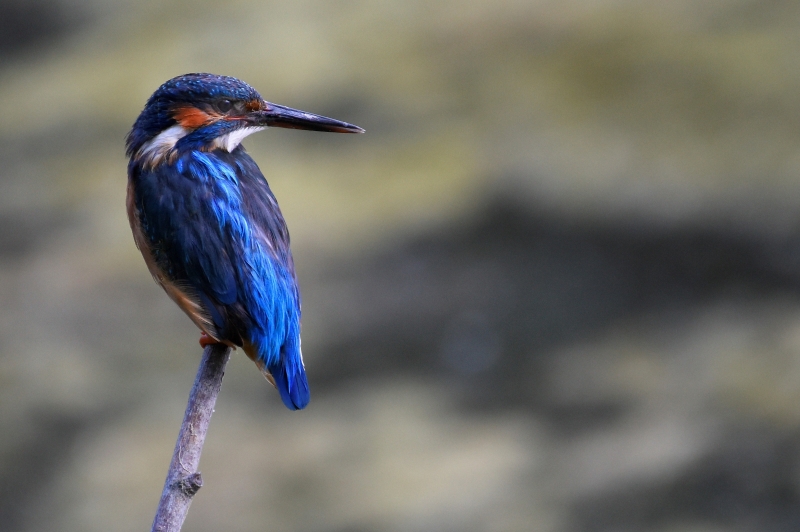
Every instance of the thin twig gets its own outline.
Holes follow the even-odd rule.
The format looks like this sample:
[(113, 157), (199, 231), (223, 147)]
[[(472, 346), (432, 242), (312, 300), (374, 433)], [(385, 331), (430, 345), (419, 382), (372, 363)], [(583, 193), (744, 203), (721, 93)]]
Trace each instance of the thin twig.
[(221, 344), (216, 344), (205, 348), (189, 400), (152, 528), (152, 532), (179, 532), (185, 519), (193, 497), (202, 486), (202, 478), (197, 470), (206, 434), (220, 388), (226, 365), (230, 356), (230, 348)]

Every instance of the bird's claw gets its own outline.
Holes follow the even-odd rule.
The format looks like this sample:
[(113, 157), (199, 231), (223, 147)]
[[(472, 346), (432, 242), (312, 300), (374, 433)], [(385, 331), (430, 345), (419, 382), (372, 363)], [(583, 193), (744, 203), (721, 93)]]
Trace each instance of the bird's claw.
[(201, 335), (199, 341), (200, 346), (204, 348), (213, 345), (220, 344), (220, 342), (210, 336), (205, 332), (201, 332)]

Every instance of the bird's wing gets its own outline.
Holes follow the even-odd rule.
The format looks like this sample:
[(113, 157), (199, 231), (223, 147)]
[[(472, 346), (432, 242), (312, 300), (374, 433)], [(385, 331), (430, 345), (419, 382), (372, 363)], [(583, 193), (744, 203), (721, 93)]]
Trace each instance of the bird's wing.
[(309, 401), (309, 391), (300, 346), (300, 299), (290, 247), (289, 236), (285, 221), (267, 182), (253, 160), (244, 151), (242, 147), (227, 155), (223, 155), (237, 170), (242, 199), (242, 210), (251, 227), (253, 238), (258, 241), (258, 254), (248, 260), (264, 265), (254, 270), (262, 273), (245, 296), (245, 305), (255, 315), (255, 309), (269, 308), (271, 316), (266, 324), (263, 317), (253, 320), (259, 323), (244, 344), (244, 349), (277, 388), (285, 405), (291, 409), (303, 408)]

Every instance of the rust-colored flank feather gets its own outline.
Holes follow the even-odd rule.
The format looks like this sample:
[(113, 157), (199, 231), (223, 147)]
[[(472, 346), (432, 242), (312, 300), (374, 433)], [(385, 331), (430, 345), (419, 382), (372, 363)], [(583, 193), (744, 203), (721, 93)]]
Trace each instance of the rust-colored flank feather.
[(243, 343), (242, 348), (246, 355), (254, 362), (265, 378), (267, 380), (275, 387), (277, 387), (274, 378), (258, 355), (257, 347), (245, 340)]

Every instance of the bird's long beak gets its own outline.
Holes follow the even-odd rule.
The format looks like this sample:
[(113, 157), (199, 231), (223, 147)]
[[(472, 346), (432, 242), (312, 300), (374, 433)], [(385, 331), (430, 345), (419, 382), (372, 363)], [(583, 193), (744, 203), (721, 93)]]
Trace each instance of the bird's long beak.
[(266, 102), (266, 109), (254, 112), (249, 115), (255, 125), (327, 132), (348, 133), (364, 133), (365, 130), (357, 126), (341, 121), (272, 103)]

